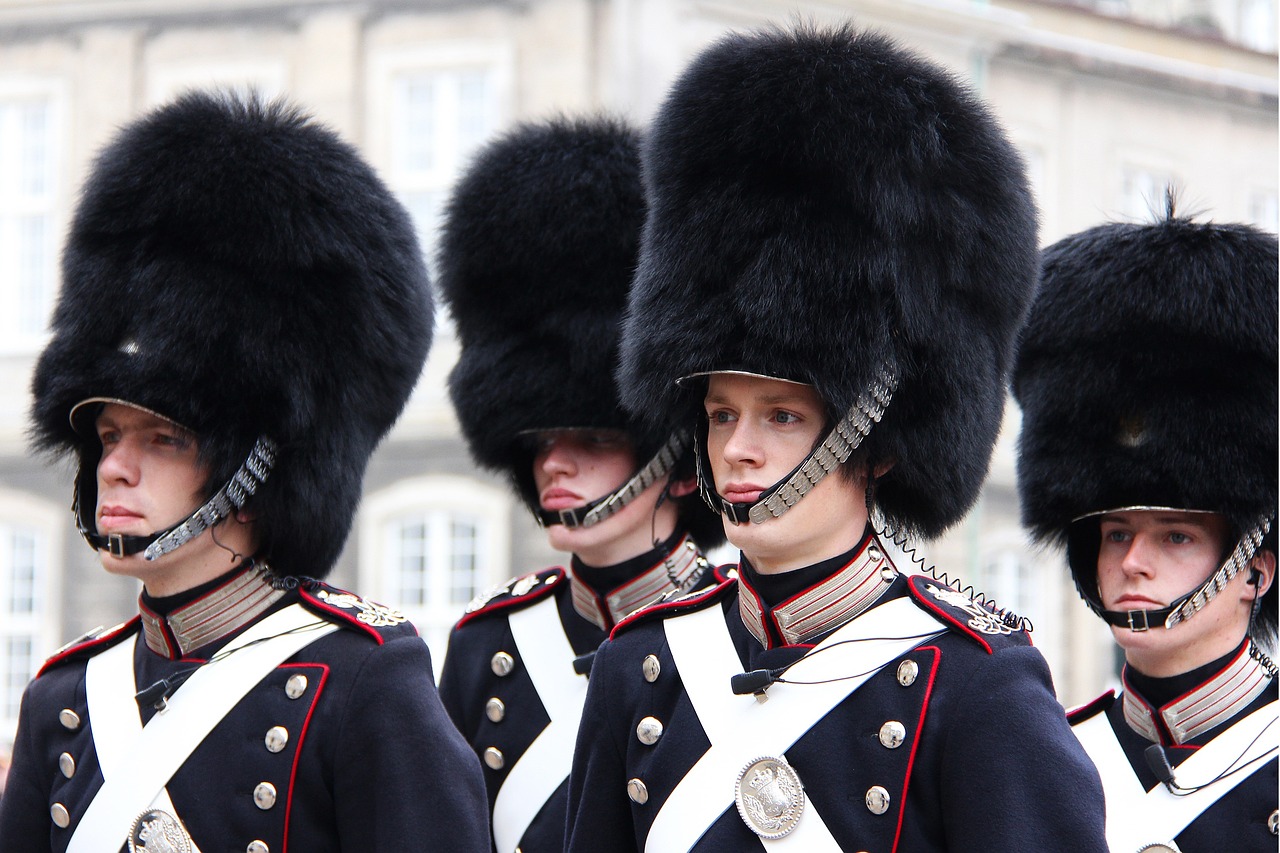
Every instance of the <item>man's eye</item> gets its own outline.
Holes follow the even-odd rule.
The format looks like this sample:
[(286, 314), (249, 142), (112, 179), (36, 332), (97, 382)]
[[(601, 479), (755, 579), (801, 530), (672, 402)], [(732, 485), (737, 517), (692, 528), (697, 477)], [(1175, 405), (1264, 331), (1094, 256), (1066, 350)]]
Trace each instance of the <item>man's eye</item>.
[(1169, 535), (1169, 541), (1173, 544), (1179, 545), (1183, 544), (1187, 544), (1192, 541), (1190, 536), (1184, 533), (1178, 532), (1171, 532)]
[(1112, 543), (1122, 543), (1128, 540), (1127, 534), (1121, 530), (1112, 530), (1110, 531), (1104, 531), (1103, 536), (1104, 541)]
[(728, 412), (721, 410), (709, 412), (707, 416), (710, 423), (717, 424), (724, 424), (728, 423), (732, 420), (732, 416)]
[(799, 422), (799, 416), (793, 413), (785, 411), (779, 411), (775, 416), (776, 421), (781, 424), (789, 424)]
[(113, 444), (118, 441), (118, 433), (111, 431), (105, 431), (99, 434), (100, 442), (104, 445)]

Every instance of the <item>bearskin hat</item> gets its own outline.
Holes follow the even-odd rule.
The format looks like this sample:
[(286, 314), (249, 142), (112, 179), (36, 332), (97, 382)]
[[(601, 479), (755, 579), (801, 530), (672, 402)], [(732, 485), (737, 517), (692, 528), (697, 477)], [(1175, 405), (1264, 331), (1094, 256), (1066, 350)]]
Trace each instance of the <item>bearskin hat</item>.
[(1246, 225), (1202, 223), (1174, 216), (1171, 208), (1166, 218), (1153, 224), (1110, 223), (1065, 238), (1044, 251), (1042, 286), (1023, 333), (1012, 388), (1024, 413), (1017, 466), (1023, 521), (1040, 540), (1062, 543), (1074, 518), (1108, 509), (1142, 504), (1222, 513), (1240, 532), (1275, 514), (1277, 497), (1277, 238)]
[[(540, 502), (532, 479), (533, 431), (565, 428), (617, 429), (630, 435), (641, 463), (654, 454), (670, 437), (674, 423), (633, 418), (621, 408), (613, 375), (622, 314), (635, 265), (645, 206), (639, 170), (639, 134), (619, 120), (600, 117), (523, 124), (483, 148), (455, 188), (447, 207), (438, 262), (440, 288), (456, 325), (462, 353), (449, 378), (450, 395), (473, 456), (480, 465), (508, 474), (527, 505), (536, 510)], [(685, 523), (705, 547), (723, 540), (721, 524), (694, 500), (681, 508)]]
[(93, 501), (99, 445), (69, 424), (69, 411), (85, 398), (114, 398), (152, 410), (195, 432), (212, 493), (231, 477), (263, 434), (278, 445), (274, 469), (251, 503), (271, 566), (277, 574), (322, 576), (337, 559), (352, 523), (368, 458), (400, 413), (418, 377), (431, 339), (432, 313), (427, 276), (410, 218), (355, 150), (292, 106), (224, 94), (190, 93), (128, 125), (99, 155), (83, 191), (63, 254), (63, 286), (52, 324), (52, 337), (33, 374), (33, 439), (39, 450), (80, 453), (82, 500)]
[(896, 369), (900, 388), (863, 446), (872, 463), (894, 462), (877, 484), (877, 502), (893, 527), (932, 537), (960, 518), (978, 495), (1001, 421), (1013, 338), (1032, 294), (1036, 271), (1036, 218), (1021, 159), (984, 105), (948, 72), (878, 34), (843, 27), (730, 35), (703, 52), (680, 77), (656, 117), (643, 157), (650, 208), (621, 351), (620, 381), (625, 405), (639, 416), (689, 421), (700, 408), (699, 392), (674, 380), (707, 371), (739, 370), (813, 384), (837, 419), (867, 390), (886, 360)]

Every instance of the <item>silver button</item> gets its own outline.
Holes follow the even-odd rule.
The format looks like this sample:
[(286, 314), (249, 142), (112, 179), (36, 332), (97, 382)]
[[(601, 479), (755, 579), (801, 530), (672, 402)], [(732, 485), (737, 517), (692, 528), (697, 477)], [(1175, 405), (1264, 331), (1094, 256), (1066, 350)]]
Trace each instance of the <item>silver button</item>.
[(878, 815), (884, 814), (889, 808), (891, 799), (887, 790), (880, 786), (873, 786), (866, 792), (865, 799), (866, 806), (871, 813)]
[(253, 794), (254, 803), (260, 810), (269, 810), (275, 805), (277, 797), (277, 792), (275, 786), (268, 782), (261, 782), (255, 788)]
[(651, 654), (645, 657), (642, 664), (642, 671), (645, 681), (649, 683), (654, 683), (658, 678), (661, 672), (661, 663), (655, 655)]
[(647, 716), (641, 720), (637, 727), (636, 732), (637, 738), (642, 744), (650, 746), (654, 745), (662, 737), (663, 731), (663, 725), (659, 720), (651, 716)]
[(491, 746), (485, 749), (483, 756), (484, 763), (492, 770), (501, 770), (505, 764), (505, 757), (500, 749)]
[(1280, 809), (1279, 809), (1272, 812), (1268, 819), (1268, 827), (1272, 835), (1280, 834)]
[(492, 656), (490, 665), (494, 674), (500, 677), (504, 677), (510, 674), (514, 668), (514, 659), (510, 654), (504, 651), (499, 651)]
[(1179, 850), (1171, 845), (1160, 843), (1154, 843), (1145, 845), (1139, 849), (1139, 853), (1180, 853)]
[(70, 823), (70, 816), (68, 811), (64, 805), (60, 803), (54, 803), (50, 809), (50, 813), (53, 823), (60, 828), (64, 829), (68, 827)]
[(917, 677), (919, 669), (918, 665), (912, 660), (904, 660), (898, 665), (896, 676), (899, 684), (904, 687), (909, 687), (914, 683)]
[(870, 561), (877, 562), (881, 560), (883, 555), (879, 548), (874, 545), (869, 545), (866, 550), (866, 554)]
[(885, 747), (891, 749), (896, 749), (904, 742), (906, 733), (905, 727), (901, 722), (892, 720), (884, 723), (879, 730), (879, 741)]
[(897, 572), (891, 564), (886, 563), (880, 566), (879, 573), (882, 579), (886, 581), (891, 581), (895, 579), (897, 575)]
[(58, 762), (59, 769), (65, 778), (70, 779), (74, 776), (76, 768), (76, 764), (73, 756), (69, 753), (64, 752), (60, 756)]
[(487, 702), (485, 708), (485, 712), (488, 719), (494, 723), (499, 723), (505, 718), (505, 705), (502, 700), (496, 697), (492, 697)]
[(78, 729), (81, 724), (81, 719), (76, 712), (68, 708), (64, 708), (59, 713), (59, 720), (63, 727), (73, 731)]
[(647, 786), (640, 778), (632, 778), (627, 783), (627, 792), (630, 799), (637, 804), (642, 805), (647, 804), (648, 796)]
[(265, 736), (264, 741), (267, 750), (272, 753), (278, 753), (284, 750), (289, 740), (289, 734), (286, 728), (282, 726), (275, 726), (268, 730)]
[(267, 844), (260, 840), (255, 840), (250, 842), (246, 849), (246, 853), (269, 853), (269, 848)]
[(308, 685), (308, 678), (304, 675), (296, 674), (289, 677), (286, 683), (285, 689), (286, 696), (290, 699), (299, 699), (305, 692)]

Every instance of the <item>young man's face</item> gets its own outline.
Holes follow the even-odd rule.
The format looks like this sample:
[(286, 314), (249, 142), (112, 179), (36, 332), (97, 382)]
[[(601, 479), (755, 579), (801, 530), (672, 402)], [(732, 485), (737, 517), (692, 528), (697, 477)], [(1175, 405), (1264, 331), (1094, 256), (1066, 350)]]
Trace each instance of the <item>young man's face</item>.
[[(1104, 609), (1120, 611), (1161, 609), (1200, 586), (1220, 565), (1230, 532), (1228, 522), (1218, 514), (1165, 510), (1127, 510), (1103, 515), (1100, 520), (1100, 541), (1098, 561), (1098, 590)], [(1275, 563), (1259, 556), (1254, 562), (1263, 573), (1258, 586), (1248, 586), (1249, 571), (1241, 572), (1205, 608), (1169, 630), (1154, 627), (1146, 631), (1133, 631), (1127, 627), (1111, 626), (1113, 636), (1126, 653), (1126, 659), (1140, 671), (1154, 677), (1176, 675), (1219, 658), (1238, 646), (1247, 631), (1254, 596), (1261, 596), (1269, 584)]]
[[(716, 488), (723, 498), (733, 503), (755, 504), (763, 491), (786, 476), (804, 459), (828, 429), (823, 402), (813, 387), (771, 378), (729, 373), (711, 374), (704, 402), (708, 423), (707, 451)], [(864, 477), (851, 479), (835, 471), (780, 517), (760, 523), (735, 524), (725, 521), (726, 536), (761, 573), (777, 573), (803, 567), (836, 556), (858, 544), (867, 519)]]
[[(533, 467), (534, 480), (542, 508), (549, 511), (577, 508), (614, 491), (634, 475), (639, 464), (631, 441), (624, 432), (616, 430), (566, 429), (547, 431), (538, 435)], [(664, 484), (660, 479), (614, 515), (589, 527), (572, 528), (559, 524), (547, 526), (548, 540), (553, 548), (577, 555), (586, 565), (602, 567), (622, 562), (650, 550), (655, 539), (664, 540), (674, 533), (676, 510), (673, 501), (665, 501), (654, 520), (654, 508)]]
[[(173, 423), (148, 412), (126, 405), (107, 403), (94, 423), (103, 450), (97, 469), (97, 501), (95, 517), (99, 534), (148, 535), (165, 529), (189, 516), (203, 501), (208, 472), (199, 460), (196, 438)], [(143, 581), (153, 595), (167, 595), (212, 578), (230, 568), (230, 560), (207, 532), (169, 554), (149, 563), (140, 553), (121, 558), (100, 551), (104, 567), (110, 572), (135, 577)], [(215, 568), (213, 576), (197, 569), (202, 560)]]

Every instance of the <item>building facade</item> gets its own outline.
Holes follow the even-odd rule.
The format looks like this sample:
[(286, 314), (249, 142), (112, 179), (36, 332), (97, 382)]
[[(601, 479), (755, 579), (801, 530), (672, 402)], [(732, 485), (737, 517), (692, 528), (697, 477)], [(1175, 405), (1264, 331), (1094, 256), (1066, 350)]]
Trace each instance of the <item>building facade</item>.
[[(477, 145), (519, 120), (602, 109), (644, 124), (690, 56), (728, 30), (801, 20), (825, 23), (847, 19), (889, 32), (967, 78), (991, 103), (1025, 157), (1038, 200), (1044, 243), (1105, 219), (1145, 219), (1168, 183), (1181, 187), (1182, 209), (1278, 229), (1276, 0), (695, 0), (0, 0), (0, 382), (10, 391), (0, 399), (0, 746), (11, 735), (22, 689), (45, 656), (89, 627), (121, 621), (135, 609), (136, 585), (105, 574), (73, 529), (69, 464), (32, 457), (25, 445), (26, 390), (57, 290), (59, 249), (79, 187), (98, 148), (127, 120), (192, 86), (250, 87), (297, 101), (361, 149), (415, 216), (426, 251), (433, 252), (438, 215), (454, 179)], [(410, 613), (440, 659), (449, 626), (475, 592), (517, 573), (560, 561), (502, 481), (473, 468), (444, 393), (445, 378), (458, 352), (447, 317), (440, 317), (433, 351), (405, 416), (370, 464), (362, 508), (333, 580)], [(1012, 404), (988, 484), (971, 516), (943, 539), (919, 546), (926, 558), (1032, 620), (1065, 703), (1083, 702), (1115, 676), (1109, 636), (1077, 599), (1060, 556), (1032, 551), (1018, 524), (1013, 462), (1018, 413)]]

